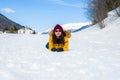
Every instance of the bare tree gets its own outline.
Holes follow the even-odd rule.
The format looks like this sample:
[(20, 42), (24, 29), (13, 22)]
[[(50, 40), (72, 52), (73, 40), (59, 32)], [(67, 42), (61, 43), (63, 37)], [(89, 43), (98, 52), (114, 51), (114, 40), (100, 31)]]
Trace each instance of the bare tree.
[(103, 18), (104, 19), (106, 16), (107, 18), (107, 13), (108, 11), (106, 7), (105, 0), (92, 0), (90, 3), (89, 8), (90, 6), (89, 10), (89, 14), (90, 12), (89, 17), (91, 14), (93, 24), (94, 24), (98, 23), (100, 27), (100, 28), (104, 28), (105, 27), (104, 22)]
[(89, 17), (88, 18), (92, 21), (93, 25), (97, 23), (98, 23), (101, 29), (105, 27), (104, 20), (107, 16), (107, 13), (112, 10), (114, 9), (119, 17), (120, 17), (120, 0), (90, 0), (89, 7), (87, 11), (88, 11), (88, 15)]

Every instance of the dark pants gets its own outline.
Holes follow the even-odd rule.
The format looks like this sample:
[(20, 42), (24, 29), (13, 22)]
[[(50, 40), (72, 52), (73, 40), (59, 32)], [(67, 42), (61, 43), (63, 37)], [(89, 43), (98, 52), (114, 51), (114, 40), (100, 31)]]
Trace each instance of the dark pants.
[(49, 43), (47, 43), (45, 47), (48, 49), (49, 49)]

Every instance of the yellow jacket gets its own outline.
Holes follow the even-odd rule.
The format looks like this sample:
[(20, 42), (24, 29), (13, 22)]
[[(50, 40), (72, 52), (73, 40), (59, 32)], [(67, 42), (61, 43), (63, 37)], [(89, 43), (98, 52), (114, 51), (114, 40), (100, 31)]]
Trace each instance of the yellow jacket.
[(49, 35), (50, 35), (49, 40), (49, 50), (51, 50), (53, 48), (63, 48), (65, 50), (63, 51), (68, 51), (68, 46), (69, 42), (68, 44), (68, 38), (72, 37), (71, 36), (71, 33), (65, 30), (64, 31), (66, 35), (64, 38), (65, 42), (64, 46), (63, 44), (54, 44), (52, 38), (53, 30), (52, 30)]

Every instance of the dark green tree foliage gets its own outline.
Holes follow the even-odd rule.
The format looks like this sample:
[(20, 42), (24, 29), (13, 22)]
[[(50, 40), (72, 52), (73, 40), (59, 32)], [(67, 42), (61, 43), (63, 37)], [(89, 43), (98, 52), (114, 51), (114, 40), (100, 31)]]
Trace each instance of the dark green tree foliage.
[(4, 32), (9, 30), (8, 27), (4, 27), (3, 32)]
[[(106, 0), (107, 7), (108, 11), (110, 11), (114, 9), (115, 9), (118, 16), (120, 17), (120, 8), (117, 7), (120, 7), (120, 0)], [(116, 9), (117, 8), (119, 9)]]
[(35, 29), (32, 34), (36, 34)]
[(11, 29), (10, 27), (10, 32), (12, 33), (16, 33), (18, 29), (15, 25), (12, 25)]

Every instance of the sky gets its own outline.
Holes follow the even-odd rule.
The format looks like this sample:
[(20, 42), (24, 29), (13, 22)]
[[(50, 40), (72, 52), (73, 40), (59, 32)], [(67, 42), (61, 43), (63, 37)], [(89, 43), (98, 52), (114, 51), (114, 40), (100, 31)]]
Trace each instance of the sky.
[(86, 14), (88, 12), (86, 11), (87, 5), (89, 0), (0, 0), (0, 13), (1, 13), (13, 21), (18, 23), (24, 26), (30, 27), (35, 30), (37, 31), (41, 31), (47, 29), (52, 28), (57, 24), (63, 25), (64, 24), (73, 23), (88, 22), (89, 20)]

